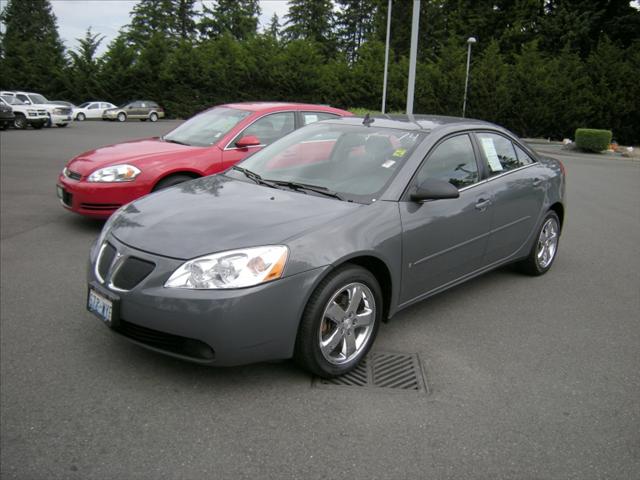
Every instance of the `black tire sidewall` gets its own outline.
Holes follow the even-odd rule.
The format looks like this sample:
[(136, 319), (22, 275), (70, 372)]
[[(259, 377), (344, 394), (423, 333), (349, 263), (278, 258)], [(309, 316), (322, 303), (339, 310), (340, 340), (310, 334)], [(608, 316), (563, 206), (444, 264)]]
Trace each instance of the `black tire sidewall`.
[[(296, 360), (304, 367), (321, 377), (334, 377), (345, 373), (353, 369), (368, 352), (375, 340), (382, 319), (383, 309), (383, 299), (381, 289), (378, 282), (373, 274), (360, 266), (348, 264), (331, 273), (320, 283), (311, 296), (306, 306), (298, 333), (295, 356)], [(364, 283), (373, 293), (375, 304), (375, 316), (373, 330), (365, 347), (354, 359), (344, 365), (334, 365), (327, 361), (322, 354), (318, 341), (318, 334), (325, 308), (331, 297), (340, 289), (352, 282)]]
[(14, 127), (21, 130), (27, 128), (27, 121), (25, 116), (21, 114), (16, 114), (15, 116), (14, 123)]

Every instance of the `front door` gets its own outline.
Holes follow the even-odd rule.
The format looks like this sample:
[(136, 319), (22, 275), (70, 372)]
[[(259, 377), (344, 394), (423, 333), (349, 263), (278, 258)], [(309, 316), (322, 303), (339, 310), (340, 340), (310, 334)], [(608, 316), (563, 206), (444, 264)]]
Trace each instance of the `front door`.
[(430, 153), (414, 180), (415, 186), (429, 177), (448, 181), (460, 189), (460, 198), (435, 200), (418, 203), (408, 200), (400, 202), (400, 211), (403, 233), (403, 273), (400, 304), (407, 303), (434, 292), (459, 280), (481, 268), (491, 224), (492, 208), (492, 194), (489, 186), (481, 180), (475, 153), (469, 135), (463, 134), (446, 138)]

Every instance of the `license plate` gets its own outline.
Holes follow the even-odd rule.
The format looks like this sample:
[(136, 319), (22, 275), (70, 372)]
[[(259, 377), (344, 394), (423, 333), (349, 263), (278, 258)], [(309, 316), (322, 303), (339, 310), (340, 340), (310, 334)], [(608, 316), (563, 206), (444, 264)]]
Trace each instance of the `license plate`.
[(91, 285), (88, 292), (87, 309), (94, 314), (109, 326), (113, 326), (115, 321), (115, 309), (114, 300), (108, 298), (95, 290)]
[(64, 191), (62, 187), (58, 185), (56, 186), (57, 196), (57, 197), (62, 200), (63, 199), (63, 195)]

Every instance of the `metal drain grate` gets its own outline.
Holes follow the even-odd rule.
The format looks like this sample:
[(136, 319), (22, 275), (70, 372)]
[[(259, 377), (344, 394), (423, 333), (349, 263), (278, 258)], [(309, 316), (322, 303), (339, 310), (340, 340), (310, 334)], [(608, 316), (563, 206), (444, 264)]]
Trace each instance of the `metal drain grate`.
[(330, 379), (314, 378), (314, 386), (321, 388), (364, 388), (372, 390), (402, 392), (428, 392), (418, 355), (414, 354), (408, 354), (385, 352), (370, 352), (353, 371), (339, 377)]

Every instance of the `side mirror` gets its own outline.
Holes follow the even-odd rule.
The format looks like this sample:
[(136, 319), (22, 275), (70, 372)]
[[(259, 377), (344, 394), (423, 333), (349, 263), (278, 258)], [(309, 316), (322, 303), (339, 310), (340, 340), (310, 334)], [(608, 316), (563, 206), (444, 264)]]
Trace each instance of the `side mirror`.
[(261, 144), (261, 143), (258, 137), (253, 135), (248, 135), (241, 138), (237, 141), (235, 143), (236, 147), (241, 148), (247, 148), (253, 146), (257, 146)]
[(427, 200), (433, 200), (459, 198), (459, 192), (457, 188), (450, 183), (443, 180), (435, 179), (426, 179), (411, 193), (410, 197), (411, 201), (420, 202)]
[(129, 104), (128, 109), (132, 109), (134, 107), (130, 105)]

